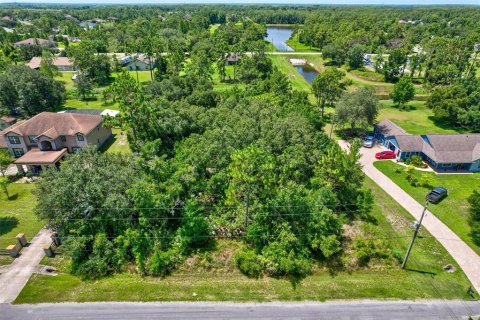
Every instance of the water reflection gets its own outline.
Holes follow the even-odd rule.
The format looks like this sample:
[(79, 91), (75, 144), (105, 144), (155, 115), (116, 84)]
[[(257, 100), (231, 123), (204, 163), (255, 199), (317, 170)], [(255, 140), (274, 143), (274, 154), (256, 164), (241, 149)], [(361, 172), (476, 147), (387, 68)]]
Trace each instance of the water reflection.
[(296, 70), (303, 76), (308, 83), (312, 84), (313, 80), (318, 73), (318, 71), (314, 69), (311, 65), (307, 64), (300, 66), (295, 66)]
[(286, 44), (286, 41), (289, 40), (293, 32), (293, 29), (289, 27), (267, 27), (267, 36), (265, 39), (273, 44), (277, 50), (282, 51), (295, 51), (291, 47)]

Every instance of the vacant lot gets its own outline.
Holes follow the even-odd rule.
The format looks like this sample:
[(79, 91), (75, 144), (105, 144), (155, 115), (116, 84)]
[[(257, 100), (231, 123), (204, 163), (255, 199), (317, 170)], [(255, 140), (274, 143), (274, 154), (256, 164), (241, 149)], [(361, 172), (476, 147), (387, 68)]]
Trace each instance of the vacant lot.
[(454, 127), (443, 120), (435, 117), (431, 109), (430, 109), (425, 106), (425, 102), (421, 101), (413, 101), (409, 103), (406, 108), (400, 109), (395, 106), (391, 100), (385, 100), (381, 101), (382, 105), (379, 115), (378, 120), (389, 119), (404, 129), (411, 134), (433, 134), (456, 133), (462, 133), (462, 128)]
[[(19, 233), (25, 233), (28, 241), (32, 239), (44, 225), (44, 222), (38, 220), (33, 212), (36, 201), (32, 192), (35, 186), (33, 184), (13, 183), (9, 183), (7, 188), (11, 199), (7, 201), (7, 198), (3, 192), (0, 193), (0, 248), (5, 249), (8, 245), (15, 244), (16, 240), (15, 236)], [(0, 256), (0, 264), (8, 264), (13, 260), (7, 256)]]
[[(467, 199), (472, 193), (475, 188), (480, 189), (480, 174), (467, 174), (463, 175), (453, 174), (445, 174), (437, 175), (433, 173), (425, 173), (417, 172), (418, 175), (424, 174), (431, 175), (435, 186), (441, 186), (447, 188), (449, 193), (448, 197), (438, 204), (430, 204), (428, 209), (440, 219), (466, 243), (480, 255), (480, 247), (474, 244), (469, 236), (470, 230), (468, 222), (468, 204)], [(395, 170), (398, 168), (404, 168), (391, 161), (382, 161), (374, 163), (374, 165), (414, 198), (423, 204), (426, 195), (430, 190), (423, 187), (414, 187), (407, 181), (405, 172), (402, 169), (400, 173)]]
[[(423, 229), (411, 256), (407, 270), (400, 270), (399, 260), (405, 251), (412, 233), (410, 227), (412, 217), (369, 179), (365, 184), (373, 190), (377, 202), (371, 215), (363, 221), (345, 226), (346, 243), (343, 254), (337, 261), (329, 263), (319, 263), (312, 274), (304, 279), (276, 279), (268, 277), (253, 279), (244, 276), (236, 269), (233, 259), (233, 253), (244, 245), (240, 242), (232, 240), (218, 241), (215, 250), (198, 253), (185, 261), (174, 274), (163, 279), (148, 277), (143, 278), (136, 274), (124, 273), (96, 280), (83, 281), (77, 277), (67, 274), (69, 262), (59, 257), (53, 259), (45, 258), (43, 263), (56, 265), (62, 273), (56, 277), (35, 275), (31, 278), (15, 303), (28, 303), (74, 301), (215, 301), (290, 301), (370, 298), (383, 299), (393, 298), (400, 299), (458, 298), (467, 299), (466, 290), (470, 284), (464, 275), (460, 270), (452, 274), (447, 273), (440, 268), (449, 262), (456, 265), (446, 251)], [(356, 265), (351, 243), (358, 236), (384, 245), (388, 257), (384, 259), (374, 259), (365, 267)]]

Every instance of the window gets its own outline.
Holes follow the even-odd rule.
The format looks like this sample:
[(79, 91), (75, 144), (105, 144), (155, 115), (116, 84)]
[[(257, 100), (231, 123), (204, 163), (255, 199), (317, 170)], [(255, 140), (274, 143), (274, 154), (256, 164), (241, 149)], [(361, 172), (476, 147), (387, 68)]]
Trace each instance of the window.
[(75, 153), (79, 152), (81, 148), (79, 147), (72, 147), (72, 152)]
[(62, 142), (66, 142), (66, 137), (65, 136), (61, 136), (60, 138)]
[(16, 158), (17, 157), (21, 157), (23, 154), (24, 156), (24, 152), (23, 148), (13, 148), (13, 152)]
[(77, 140), (80, 141), (84, 141), (85, 138), (84, 137), (82, 134), (77, 134)]
[(20, 138), (17, 136), (8, 136), (8, 141), (9, 139), (10, 144), (21, 144)]
[(30, 143), (35, 144), (39, 143), (37, 142), (39, 141), (35, 138), (37, 137), (33, 135), (29, 135), (31, 136), (28, 136)]

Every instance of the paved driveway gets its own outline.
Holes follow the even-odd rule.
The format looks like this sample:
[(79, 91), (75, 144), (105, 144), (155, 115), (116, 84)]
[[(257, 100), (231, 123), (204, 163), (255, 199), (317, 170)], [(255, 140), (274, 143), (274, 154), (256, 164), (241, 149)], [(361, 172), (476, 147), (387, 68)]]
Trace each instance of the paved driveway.
[[(0, 275), (0, 303), (9, 303), (15, 300), (33, 273), (38, 270), (39, 263), (44, 255), (43, 246), (51, 243), (50, 232), (43, 228), (31, 241), (30, 245), (22, 250), (20, 257), (16, 258), (14, 262), (6, 268), (2, 269), (2, 273)], [(2, 319), (1, 314), (0, 319)]]
[[(477, 292), (480, 292), (480, 257), (452, 231), (448, 227), (429, 211), (427, 209), (427, 213), (423, 221), (422, 225), (442, 244), (463, 270), (475, 288)], [(380, 171), (373, 166), (373, 162), (376, 161), (375, 157), (375, 153), (386, 149), (380, 146), (376, 146), (370, 149), (362, 147), (360, 151), (362, 156), (360, 162), (363, 166), (364, 173), (375, 182), (412, 215), (416, 220), (420, 219), (424, 204), (420, 204)], [(348, 148), (348, 143), (339, 140), (340, 147), (344, 148)], [(391, 160), (381, 160), (385, 162)]]

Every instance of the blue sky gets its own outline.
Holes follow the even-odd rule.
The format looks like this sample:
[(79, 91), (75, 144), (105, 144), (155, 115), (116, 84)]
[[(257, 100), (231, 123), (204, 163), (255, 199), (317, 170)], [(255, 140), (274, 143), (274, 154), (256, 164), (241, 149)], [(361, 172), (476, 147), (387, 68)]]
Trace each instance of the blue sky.
[(104, 3), (131, 4), (142, 4), (146, 3), (163, 4), (175, 4), (194, 3), (198, 4), (207, 3), (219, 3), (226, 4), (230, 3), (249, 4), (277, 4), (281, 3), (288, 4), (361, 4), (392, 5), (435, 5), (456, 4), (461, 5), (465, 4), (476, 5), (480, 5), (480, 0), (356, 0), (288, 0), (16, 0), (0, 0), (0, 3), (10, 3), (14, 2), (19, 3), (55, 3), (59, 4), (72, 3), (96, 3), (100, 4)]

